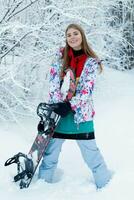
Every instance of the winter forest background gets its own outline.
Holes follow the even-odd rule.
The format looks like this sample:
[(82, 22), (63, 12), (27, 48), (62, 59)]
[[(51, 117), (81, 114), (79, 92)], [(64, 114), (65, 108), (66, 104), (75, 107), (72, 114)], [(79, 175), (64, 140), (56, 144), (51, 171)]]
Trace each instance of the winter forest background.
[(79, 23), (85, 30), (90, 44), (103, 61), (105, 67), (114, 68), (117, 70), (131, 70), (134, 66), (134, 1), (128, 0), (124, 0), (120, 1), (116, 0), (61, 0), (0, 0), (0, 119), (5, 121), (8, 120), (13, 120), (17, 122), (19, 119), (27, 117), (33, 117), (35, 114), (36, 107), (40, 101), (45, 101), (48, 88), (48, 73), (51, 60), (57, 47), (64, 46), (65, 37), (64, 32), (69, 23)]
[[(38, 199), (61, 200), (129, 200), (134, 199), (134, 161), (133, 157), (134, 147), (134, 127), (133, 123), (134, 115), (134, 33), (134, 0), (67, 0), (0, 0), (0, 137), (0, 198), (6, 200), (34, 200)], [(17, 173), (15, 164), (5, 168), (4, 164), (7, 159), (19, 152), (27, 153), (29, 150), (37, 133), (37, 126), (40, 118), (36, 115), (36, 108), (39, 102), (47, 101), (49, 72), (50, 64), (56, 49), (60, 46), (64, 46), (65, 37), (64, 32), (69, 23), (79, 23), (84, 28), (89, 42), (98, 55), (103, 61), (104, 67), (104, 71), (97, 79), (94, 94), (95, 112), (96, 110), (95, 123), (95, 127), (96, 141), (105, 159), (108, 166), (114, 173), (112, 180), (101, 191), (96, 191), (95, 185), (92, 175), (83, 160), (79, 149), (75, 141), (71, 140), (67, 140), (63, 146), (55, 176), (55, 183), (53, 184), (42, 182), (38, 179), (38, 169), (29, 188), (25, 190), (20, 190), (17, 184), (13, 182), (13, 178)]]

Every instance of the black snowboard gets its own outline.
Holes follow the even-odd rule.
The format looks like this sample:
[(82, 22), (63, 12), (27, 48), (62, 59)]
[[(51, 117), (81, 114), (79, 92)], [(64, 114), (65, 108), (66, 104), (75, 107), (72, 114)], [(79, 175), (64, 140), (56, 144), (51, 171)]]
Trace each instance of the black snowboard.
[[(26, 188), (28, 188), (32, 180), (38, 166), (42, 158), (52, 137), (54, 133), (54, 130), (59, 119), (59, 116), (53, 112), (53, 106), (51, 106), (48, 104), (44, 103), (40, 103), (37, 109), (37, 113), (38, 115), (41, 119), (38, 125), (38, 133), (27, 155), (19, 152), (19, 153), (14, 156), (10, 158), (5, 162), (5, 166), (15, 163), (17, 164), (17, 174), (18, 175), (14, 176), (14, 181), (17, 182), (19, 181), (19, 185), (21, 189)], [(23, 156), (23, 162), (24, 163), (20, 162), (20, 158), (22, 158)]]

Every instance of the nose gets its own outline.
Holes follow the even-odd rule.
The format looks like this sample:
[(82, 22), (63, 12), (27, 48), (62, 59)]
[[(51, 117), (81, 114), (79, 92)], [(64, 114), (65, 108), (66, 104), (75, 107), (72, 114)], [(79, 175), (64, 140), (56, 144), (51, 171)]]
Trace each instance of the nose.
[(74, 40), (75, 38), (75, 36), (73, 34), (70, 38), (70, 40)]

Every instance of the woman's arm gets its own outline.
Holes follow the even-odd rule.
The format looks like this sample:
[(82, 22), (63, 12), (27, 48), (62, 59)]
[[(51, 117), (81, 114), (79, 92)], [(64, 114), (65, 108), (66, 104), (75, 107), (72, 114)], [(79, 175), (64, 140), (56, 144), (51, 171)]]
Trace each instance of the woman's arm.
[(50, 70), (49, 89), (49, 103), (56, 103), (62, 101), (62, 95), (60, 89), (60, 83), (61, 79), (60, 76), (62, 64), (62, 60), (61, 59), (62, 55), (59, 49), (56, 53), (56, 54), (52, 62)]
[(83, 109), (80, 107), (82, 107), (88, 102), (89, 102), (92, 96), (93, 90), (94, 90), (94, 86), (96, 78), (98, 66), (98, 63), (96, 59), (94, 58), (89, 58), (86, 62), (78, 84), (76, 92), (76, 96), (73, 97), (70, 102), (71, 104), (72, 109), (76, 112), (80, 109)]

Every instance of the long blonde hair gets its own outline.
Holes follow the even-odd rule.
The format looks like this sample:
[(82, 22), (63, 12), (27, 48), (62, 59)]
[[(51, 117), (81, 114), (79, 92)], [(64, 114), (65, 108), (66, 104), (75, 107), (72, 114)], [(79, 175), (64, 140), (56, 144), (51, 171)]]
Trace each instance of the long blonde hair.
[[(76, 24), (72, 24), (68, 25), (67, 29), (66, 27), (65, 35), (67, 35), (67, 31), (71, 28), (78, 30), (81, 34), (82, 38), (82, 48), (85, 54), (89, 57), (97, 58), (99, 60), (98, 56), (96, 54), (93, 50), (89, 45), (86, 38), (84, 31), (80, 25)], [(69, 48), (70, 48), (67, 42), (67, 41), (66, 39), (66, 44), (64, 49), (63, 62), (63, 67), (67, 68), (69, 63), (69, 59), (68, 54)], [(102, 65), (99, 61), (100, 71), (101, 73), (103, 69), (103, 67)]]

